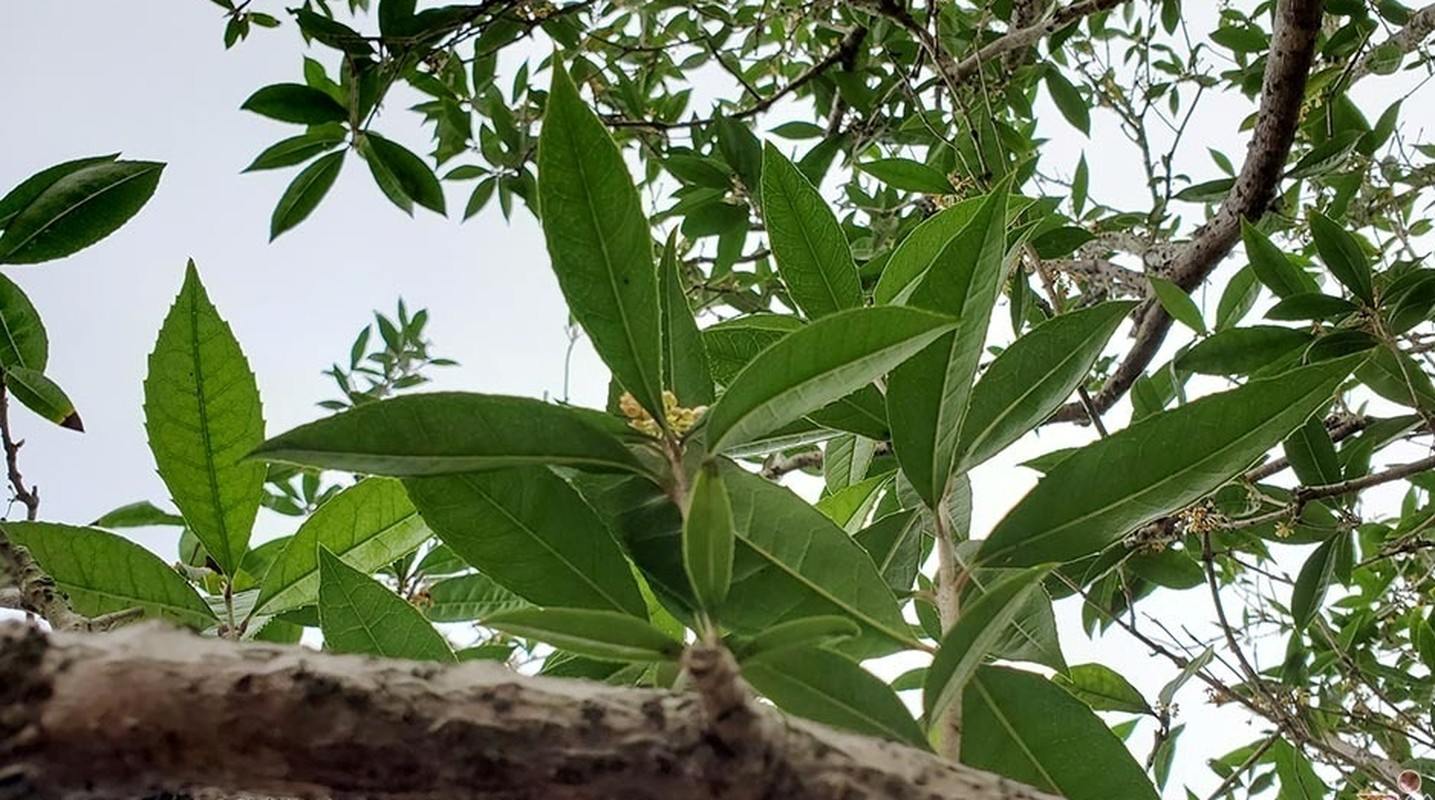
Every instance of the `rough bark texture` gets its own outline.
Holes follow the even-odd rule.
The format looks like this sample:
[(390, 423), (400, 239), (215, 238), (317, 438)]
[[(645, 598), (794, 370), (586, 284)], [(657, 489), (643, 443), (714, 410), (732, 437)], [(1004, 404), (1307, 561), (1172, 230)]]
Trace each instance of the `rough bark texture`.
[[(687, 799), (888, 800), (1053, 800), (1050, 796), (991, 774), (944, 761), (931, 754), (786, 718), (747, 702), (733, 728), (732, 680), (698, 676), (722, 689), (711, 696), (615, 687), (579, 681), (521, 677), (495, 664), (433, 665), (321, 654), (297, 648), (206, 639), (150, 622), (107, 634), (49, 633), (12, 622), (0, 627), (0, 798), (117, 798), (171, 791), (214, 790), (313, 797), (394, 799), (529, 798), (534, 800)], [(720, 708), (725, 719), (709, 720), (709, 713)]]

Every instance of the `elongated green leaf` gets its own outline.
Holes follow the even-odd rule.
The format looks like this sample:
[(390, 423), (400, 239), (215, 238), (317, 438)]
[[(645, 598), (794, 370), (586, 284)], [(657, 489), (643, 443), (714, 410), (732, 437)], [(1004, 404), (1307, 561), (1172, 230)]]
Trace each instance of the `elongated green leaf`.
[(334, 495), (305, 520), (263, 576), (260, 594), (256, 602), (256, 613), (270, 615), (312, 604), (318, 596), (318, 548), (323, 547), (363, 573), (372, 573), (416, 549), (433, 535), (415, 509), (399, 481), (370, 477)]
[(530, 398), (451, 392), (406, 395), (363, 405), (278, 435), (254, 449), (252, 456), (266, 460), (381, 475), (408, 477), (480, 471), (536, 464), (564, 465), (584, 469), (642, 471), (640, 463), (618, 440), (592, 425), (576, 411)]
[(499, 612), (481, 620), (484, 626), (522, 637), (536, 639), (575, 654), (599, 660), (624, 662), (677, 661), (683, 652), (683, 643), (641, 619), (615, 611), (565, 608), (526, 608)]
[(1063, 459), (1018, 505), (1001, 520), (983, 544), (977, 558), (988, 565), (1022, 566), (1051, 561), (1070, 561), (1099, 552), (1133, 528), (1192, 503), (1243, 470), (1329, 402), (1336, 389), (1363, 357), (1355, 356), (1305, 367), (1200, 399), (1166, 413), (1148, 417)]
[(1008, 576), (986, 589), (974, 603), (963, 609), (957, 622), (945, 634), (935, 657), (926, 674), (923, 689), (924, 712), (926, 720), (938, 720), (951, 703), (960, 697), (967, 683), (991, 654), (991, 649), (1012, 622), (1029, 598), (1039, 592), (1041, 582), (1052, 568), (1044, 565), (1030, 568)]
[(890, 471), (826, 495), (813, 505), (846, 531), (854, 534), (863, 527), (883, 491), (891, 485), (894, 472)]
[(544, 467), (528, 467), (482, 473), (410, 479), (405, 488), (427, 523), (454, 552), (505, 588), (538, 605), (613, 610), (646, 619), (646, 608), (628, 563), (605, 524), (569, 485)]
[(0, 229), (4, 228), (12, 218), (38, 197), (48, 188), (62, 178), (90, 166), (115, 161), (119, 153), (78, 159), (51, 166), (27, 178), (0, 198)]
[(1294, 473), (1304, 486), (1313, 486), (1334, 483), (1342, 479), (1342, 473), (1339, 458), (1330, 435), (1322, 419), (1313, 415), (1306, 423), (1295, 431), (1284, 443), (1284, 450)]
[(1303, 293), (1318, 292), (1319, 288), (1313, 278), (1297, 267), (1258, 229), (1242, 219), (1242, 237), (1247, 256), (1258, 279), (1279, 297), (1284, 298)]
[(761, 352), (804, 324), (800, 319), (791, 316), (765, 313), (757, 313), (717, 323), (703, 330), (702, 335), (714, 380), (726, 386)]
[(1307, 626), (1319, 611), (1323, 599), (1335, 577), (1338, 562), (1343, 558), (1348, 559), (1351, 542), (1349, 533), (1338, 533), (1320, 545), (1307, 559), (1300, 570), (1292, 592), (1291, 611), (1294, 622), (1299, 629)]
[(901, 468), (928, 507), (936, 507), (957, 469), (957, 443), (961, 436), (978, 365), (984, 349), (991, 312), (999, 294), (1005, 270), (1005, 190), (999, 190), (988, 196), (966, 227), (944, 248), (909, 301), (912, 305), (959, 317), (959, 326), (892, 371), (888, 384), (888, 414), (894, 450)]
[(708, 460), (698, 471), (691, 490), (688, 512), (684, 520), (683, 539), (684, 563), (700, 606), (712, 616), (726, 599), (732, 578), (734, 550), (733, 514), (731, 504), (716, 462)]
[(606, 127), (584, 102), (561, 63), (555, 63), (538, 153), (538, 193), (543, 218), (552, 221), (543, 227), (553, 268), (571, 312), (590, 337), (594, 347), (617, 379), (656, 419), (663, 420), (660, 318), (657, 277), (648, 223), (623, 158)]
[(1094, 710), (1144, 714), (1153, 713), (1143, 696), (1119, 673), (1103, 664), (1091, 663), (1072, 666), (1066, 674), (1053, 675), (1053, 681), (1083, 701)]
[(1157, 800), (1157, 793), (1142, 769), (1122, 742), (1086, 704), (1041, 676), (1011, 668), (983, 667), (967, 686), (963, 704), (964, 714), (960, 761), (970, 766), (992, 771), (1071, 800)]
[(667, 241), (660, 263), (660, 304), (663, 345), (663, 385), (673, 391), (681, 406), (689, 408), (710, 405), (715, 398), (713, 382), (702, 335), (698, 328), (686, 296), (682, 279), (679, 273), (675, 244), (675, 233)]
[(950, 241), (968, 225), (984, 202), (984, 198), (978, 197), (960, 202), (942, 211), (924, 222), (911, 232), (898, 246), (883, 271), (874, 290), (874, 301), (879, 304), (905, 303), (937, 258), (943, 253)]
[(96, 529), (49, 523), (2, 522), (4, 532), (16, 543), (27, 548), (45, 573), (54, 579), (76, 612), (92, 617), (139, 607), (146, 615), (170, 620), (190, 627), (203, 628), (214, 623), (215, 618), (209, 607), (183, 577), (143, 547), (119, 536)]
[(182, 288), (166, 318), (149, 359), (148, 374), (144, 383), (146, 428), (157, 468), (182, 516), (220, 568), (228, 574), (237, 567), (248, 543), (266, 473), (262, 464), (244, 461), (244, 456), (262, 441), (265, 429), (255, 378), (228, 324), (221, 318), (205, 292), (194, 264), (190, 261)]
[(391, 177), (402, 196), (440, 215), (445, 214), (445, 197), (437, 177), (424, 160), (404, 147), (370, 131), (363, 134), (365, 154), (370, 160), (371, 169), (381, 171), (387, 176)]
[(32, 264), (68, 256), (93, 244), (113, 233), (140, 210), (154, 193), (165, 165), (154, 162), (126, 161), (103, 161), (82, 167), (55, 180), (9, 219), (0, 238), (0, 263)]
[(1282, 362), (1311, 343), (1313, 336), (1306, 331), (1276, 326), (1251, 326), (1221, 331), (1199, 342), (1190, 350), (1175, 360), (1178, 369), (1204, 374), (1221, 375), (1244, 375)]
[(1307, 217), (1315, 244), (1323, 262), (1335, 277), (1349, 290), (1368, 304), (1374, 304), (1374, 290), (1369, 258), (1355, 236), (1320, 212), (1313, 212)]
[(497, 613), (529, 606), (526, 601), (495, 583), (488, 576), (480, 574), (470, 574), (442, 580), (429, 587), (423, 610), (427, 617), (434, 622), (464, 622), (482, 619)]
[(82, 432), (84, 427), (72, 401), (58, 384), (37, 370), (17, 366), (7, 368), (4, 372), (4, 382), (13, 397), (36, 414), (65, 428)]
[(1360, 308), (1346, 299), (1323, 294), (1319, 292), (1304, 292), (1288, 295), (1269, 310), (1265, 317), (1274, 320), (1298, 320), (1337, 319), (1357, 312)]
[(415, 607), (383, 585), (345, 563), (322, 546), (318, 552), (319, 574), (319, 616), (326, 647), (333, 652), (366, 654), (389, 658), (447, 662), (456, 660), (451, 648), (442, 636)]
[(1160, 304), (1171, 317), (1197, 333), (1204, 335), (1207, 331), (1200, 309), (1189, 295), (1172, 281), (1153, 275), (1147, 278)]
[(247, 172), (265, 170), (297, 165), (341, 145), (345, 140), (342, 128), (331, 129), (326, 126), (315, 131), (280, 141), (262, 151), (244, 171)]
[(0, 368), (6, 369), (19, 367), (44, 372), (48, 359), (48, 338), (41, 318), (25, 293), (12, 281), (0, 274)]
[(954, 190), (946, 175), (934, 168), (922, 163), (908, 159), (898, 158), (887, 158), (857, 164), (857, 168), (875, 177), (893, 188), (903, 191), (942, 195), (950, 194)]
[(909, 511), (883, 517), (854, 535), (854, 539), (871, 557), (884, 581), (896, 592), (910, 591), (916, 578), (919, 563), (922, 559), (923, 512)]
[(1088, 105), (1074, 85), (1053, 66), (1044, 71), (1043, 75), (1046, 87), (1054, 103), (1064, 118), (1073, 126), (1085, 134), (1090, 135), (1090, 113)]
[[(1299, 750), (1282, 738), (1277, 738), (1272, 746), (1271, 755), (1276, 767), (1276, 773), (1280, 780), (1279, 800), (1322, 800), (1329, 796), (1329, 787), (1315, 771), (1309, 759)], [(1407, 796), (1412, 795), (1419, 796), (1418, 783), (1415, 788), (1407, 792)]]
[(312, 213), (336, 181), (344, 160), (345, 151), (338, 151), (320, 157), (298, 174), (282, 195), (271, 217), (270, 240), (295, 227)]
[(308, 125), (317, 125), (330, 122), (345, 122), (348, 118), (348, 111), (324, 91), (301, 84), (281, 83), (263, 87), (255, 92), (241, 104), (241, 108), (280, 121)]
[(1047, 418), (1080, 386), (1110, 337), (1134, 305), (1127, 302), (1111, 302), (1056, 317), (1034, 328), (1001, 353), (989, 366), (973, 390), (970, 405), (956, 449), (959, 471), (966, 471), (998, 453)]
[(707, 415), (708, 448), (714, 452), (750, 441), (871, 383), (955, 326), (941, 315), (898, 307), (874, 307), (840, 312), (798, 329), (764, 351), (737, 376)]
[(113, 509), (91, 523), (91, 527), (104, 528), (122, 528), (160, 525), (167, 526), (184, 526), (185, 522), (182, 517), (166, 512), (147, 501), (140, 501)]
[(868, 438), (850, 434), (844, 434), (831, 440), (824, 449), (823, 470), (825, 486), (828, 492), (834, 492), (865, 479), (875, 455), (876, 442)]
[(762, 207), (769, 240), (782, 279), (794, 303), (810, 320), (861, 305), (862, 299), (859, 277), (847, 241), (835, 216), (818, 192), (796, 167), (769, 142), (764, 148), (762, 174)]
[(794, 648), (811, 648), (833, 643), (859, 635), (861, 629), (848, 618), (836, 616), (820, 616), (780, 623), (747, 639), (743, 639), (733, 647), (733, 655), (744, 664), (772, 653)]
[(842, 654), (819, 648), (791, 648), (771, 652), (764, 657), (744, 664), (743, 676), (751, 685), (785, 711), (830, 725), (928, 749), (926, 738), (892, 688)]

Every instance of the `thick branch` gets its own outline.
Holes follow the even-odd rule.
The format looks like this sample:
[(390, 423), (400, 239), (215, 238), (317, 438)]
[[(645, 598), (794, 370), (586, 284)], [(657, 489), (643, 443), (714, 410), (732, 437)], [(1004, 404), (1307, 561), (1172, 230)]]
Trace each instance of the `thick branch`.
[(474, 662), (450, 666), (327, 655), (297, 648), (202, 638), (156, 624), (136, 625), (108, 635), (50, 634), (13, 622), (0, 628), (0, 796), (40, 798), (126, 796), (199, 789), (344, 798), (580, 800), (606, 798), (685, 800), (784, 798), (788, 800), (911, 799), (1056, 800), (1049, 795), (902, 745), (839, 732), (750, 705), (751, 712), (771, 723), (747, 728), (765, 733), (734, 743), (714, 734), (699, 695), (519, 676), (495, 664)]
[[(1283, 0), (1277, 8), (1275, 30), (1265, 73), (1258, 117), (1244, 165), (1229, 195), (1212, 218), (1194, 233), (1192, 239), (1180, 248), (1166, 276), (1187, 292), (1201, 284), (1239, 241), (1241, 219), (1260, 219), (1275, 196), (1297, 126), (1322, 14), (1321, 0)], [(1112, 408), (1157, 355), (1173, 320), (1160, 305), (1148, 299), (1135, 313), (1134, 345), (1093, 400), (1098, 412)], [(1053, 421), (1080, 421), (1087, 418), (1086, 410), (1077, 402), (1061, 408)]]

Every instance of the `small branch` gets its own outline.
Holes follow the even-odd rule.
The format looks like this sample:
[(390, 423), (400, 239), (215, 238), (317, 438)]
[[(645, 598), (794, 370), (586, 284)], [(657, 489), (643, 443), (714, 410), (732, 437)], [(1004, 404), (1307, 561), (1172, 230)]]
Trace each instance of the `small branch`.
[(59, 591), (52, 578), (42, 571), (37, 563), (26, 549), (15, 544), (0, 524), (0, 568), (7, 570), (14, 579), (21, 599), (20, 605), (24, 610), (39, 615), (58, 630), (91, 630), (91, 621), (73, 611), (64, 595)]
[(1333, 483), (1308, 487), (1297, 487), (1291, 494), (1298, 513), (1300, 507), (1312, 500), (1336, 496), (1407, 478), (1435, 468), (1435, 455), (1417, 461), (1395, 466), (1381, 472)]
[(9, 483), (16, 498), (26, 508), (26, 519), (32, 521), (37, 518), (40, 501), (37, 488), (26, 486), (18, 465), (18, 453), (24, 442), (14, 440), (11, 432), (8, 413), (8, 397), (2, 373), (0, 376), (0, 441), (3, 445)]
[(1353, 66), (1348, 75), (1347, 84), (1353, 83), (1371, 74), (1377, 61), (1387, 57), (1383, 49), (1392, 46), (1402, 55), (1408, 54), (1420, 46), (1435, 30), (1435, 2), (1412, 13), (1403, 27), (1380, 45), (1371, 49)]
[(1044, 20), (1030, 26), (1010, 31), (985, 45), (974, 54), (954, 63), (938, 64), (939, 68), (951, 83), (960, 84), (971, 78), (983, 65), (1006, 53), (1030, 46), (1069, 25), (1087, 16), (1114, 8), (1130, 0), (1082, 0), (1060, 8)]
[[(769, 480), (777, 480), (789, 473), (801, 470), (822, 468), (824, 461), (824, 451), (819, 448), (808, 451), (803, 451), (787, 456), (777, 453), (770, 455), (764, 462), (760, 474)], [(877, 441), (873, 450), (873, 457), (891, 454), (891, 443), (884, 441)]]

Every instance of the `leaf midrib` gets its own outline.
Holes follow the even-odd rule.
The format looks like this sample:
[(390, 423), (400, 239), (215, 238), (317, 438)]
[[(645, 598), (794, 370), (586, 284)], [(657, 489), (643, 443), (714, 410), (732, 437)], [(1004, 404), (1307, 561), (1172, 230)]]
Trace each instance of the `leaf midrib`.
[[(96, 198), (114, 189), (120, 188), (133, 180), (143, 177), (160, 168), (159, 165), (153, 165), (146, 169), (139, 170), (115, 182), (106, 185), (80, 199), (40, 226), (28, 236), (22, 239), (14, 246), (0, 252), (1, 260), (21, 250), (64, 218)], [(13, 230), (13, 223), (6, 229)], [(16, 215), (23, 214), (23, 209)], [(53, 185), (46, 190), (53, 188)]]

